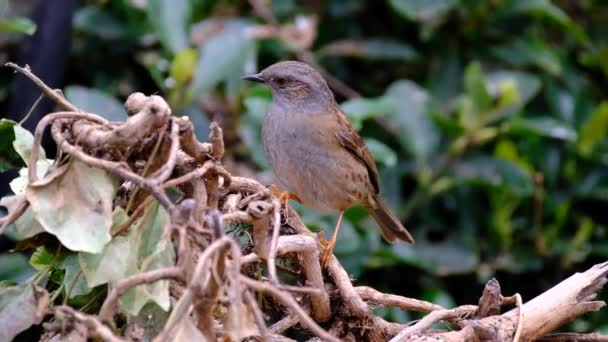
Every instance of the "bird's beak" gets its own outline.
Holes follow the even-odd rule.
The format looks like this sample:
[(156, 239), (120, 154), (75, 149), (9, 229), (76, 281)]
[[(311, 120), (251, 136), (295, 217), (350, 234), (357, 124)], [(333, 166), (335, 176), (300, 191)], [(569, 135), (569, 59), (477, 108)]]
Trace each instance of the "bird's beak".
[(255, 74), (244, 76), (240, 79), (251, 81), (262, 83), (265, 83), (265, 81), (258, 72), (257, 74)]

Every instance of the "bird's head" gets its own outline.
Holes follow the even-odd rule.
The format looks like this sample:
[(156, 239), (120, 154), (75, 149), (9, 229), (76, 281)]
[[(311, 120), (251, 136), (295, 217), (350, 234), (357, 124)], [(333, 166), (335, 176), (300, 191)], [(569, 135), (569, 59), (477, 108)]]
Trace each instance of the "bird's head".
[(322, 76), (312, 67), (304, 63), (293, 61), (286, 61), (274, 64), (268, 67), (261, 72), (243, 77), (244, 80), (259, 82), (267, 85), (271, 89), (274, 101), (283, 102), (298, 105), (304, 105), (308, 104), (312, 105), (327, 104), (334, 103), (333, 95)]

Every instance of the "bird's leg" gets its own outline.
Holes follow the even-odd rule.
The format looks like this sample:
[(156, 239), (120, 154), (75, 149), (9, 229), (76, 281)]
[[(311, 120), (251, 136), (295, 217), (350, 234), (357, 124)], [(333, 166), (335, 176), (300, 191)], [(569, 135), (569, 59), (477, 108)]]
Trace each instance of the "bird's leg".
[(338, 234), (340, 228), (344, 213), (344, 210), (340, 210), (340, 211), (337, 223), (331, 240), (327, 242), (327, 241), (322, 242), (325, 246), (321, 260), (321, 264), (322, 268), (325, 268), (332, 254), (337, 240)]
[(283, 208), (286, 208), (289, 200), (291, 199), (296, 201), (300, 203), (302, 203), (302, 201), (296, 194), (288, 192), (284, 192), (280, 190), (280, 189), (277, 185), (273, 184), (269, 186), (269, 188), (272, 194), (276, 197), (278, 197)]

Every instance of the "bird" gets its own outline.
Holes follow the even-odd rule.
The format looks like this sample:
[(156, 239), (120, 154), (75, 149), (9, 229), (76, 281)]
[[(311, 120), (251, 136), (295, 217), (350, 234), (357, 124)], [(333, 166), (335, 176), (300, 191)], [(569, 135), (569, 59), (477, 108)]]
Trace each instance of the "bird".
[(296, 61), (282, 61), (269, 66), (260, 72), (242, 77), (245, 80), (262, 83), (271, 89), (272, 99), (262, 125), (262, 142), (265, 155), (272, 168), (281, 188), (288, 191), (282, 194), (284, 198), (293, 199), (308, 207), (323, 213), (340, 211), (331, 241), (324, 241), (325, 247), (321, 260), (324, 268), (327, 264), (335, 246), (345, 210), (357, 203), (366, 207), (379, 226), (383, 237), (389, 244), (399, 240), (409, 243), (415, 243), (412, 236), (380, 196), (380, 181), (377, 166), (368, 148), (336, 101), (332, 92), (319, 72), (308, 64)]

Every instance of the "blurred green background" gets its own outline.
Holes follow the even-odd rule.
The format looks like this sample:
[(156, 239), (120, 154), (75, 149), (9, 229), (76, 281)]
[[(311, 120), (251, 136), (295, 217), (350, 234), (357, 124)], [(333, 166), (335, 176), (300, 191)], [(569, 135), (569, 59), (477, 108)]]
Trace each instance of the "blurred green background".
[[(268, 89), (243, 82), (239, 78), (281, 60), (297, 59), (316, 64), (324, 70), (338, 99), (375, 156), (381, 173), (382, 193), (418, 241), (413, 246), (385, 243), (363, 207), (348, 210), (335, 252), (358, 284), (367, 284), (383, 291), (424, 299), (448, 306), (476, 303), (487, 280), (496, 276), (507, 296), (519, 291), (525, 302), (576, 271), (608, 259), (608, 137), (608, 2), (599, 0), (384, 0), (276, 1), (217, 0), (103, 0), (79, 2), (71, 18), (72, 27), (60, 87), (76, 106), (117, 121), (126, 117), (121, 104), (131, 92), (159, 93), (169, 101), (175, 115), (188, 115), (194, 123), (200, 140), (206, 139), (208, 122), (216, 119), (224, 129), (228, 153), (225, 162), (231, 173), (255, 178), (266, 184), (274, 182), (261, 148), (260, 125), (271, 97)], [(4, 1), (0, 1), (1, 62), (18, 60), (20, 48), (32, 35), (42, 34), (27, 18), (35, 1)], [(25, 258), (6, 254), (0, 256), (0, 279), (20, 279), (29, 266)], [(568, 330), (608, 332), (608, 310), (576, 320)], [(322, 215), (297, 206), (309, 228), (330, 234), (338, 215)], [(13, 75), (6, 69), (1, 71), (0, 98), (4, 116), (22, 117), (25, 113), (9, 113)], [(382, 316), (402, 323), (418, 317), (396, 310), (383, 310)], [(19, 166), (2, 159), (4, 170)]]

